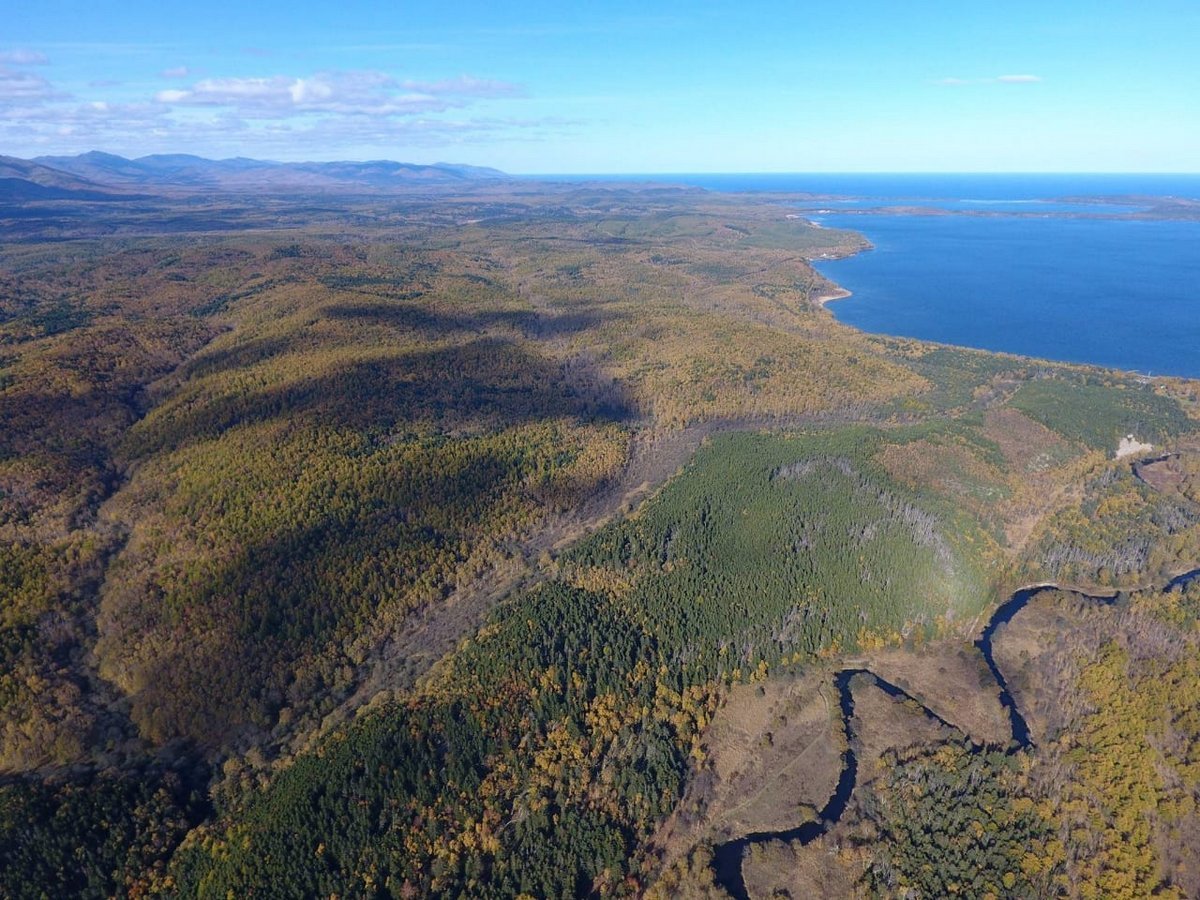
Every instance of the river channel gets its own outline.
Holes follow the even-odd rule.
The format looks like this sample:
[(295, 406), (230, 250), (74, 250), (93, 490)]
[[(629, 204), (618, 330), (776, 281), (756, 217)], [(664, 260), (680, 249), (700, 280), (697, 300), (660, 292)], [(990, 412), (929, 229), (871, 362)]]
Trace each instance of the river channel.
[[(716, 882), (737, 900), (748, 900), (742, 869), (744, 855), (751, 846), (775, 841), (809, 843), (824, 834), (839, 821), (847, 808), (857, 781), (858, 763), (854, 748), (857, 740), (854, 724), (854, 705), (852, 682), (857, 677), (871, 680), (890, 697), (915, 703), (926, 717), (953, 730), (961, 731), (899, 687), (862, 668), (845, 668), (837, 672), (834, 679), (847, 746), (842, 756), (842, 767), (835, 790), (816, 820), (807, 822), (788, 830), (752, 833), (714, 847), (712, 865)], [(975, 642), (1000, 690), (1000, 702), (1009, 715), (1011, 734), (1008, 753), (1027, 751), (1033, 744), (1029, 728), (994, 657), (993, 642), (998, 629), (1010, 621), (1035, 597), (1044, 592), (1060, 589), (1056, 585), (1044, 584), (1020, 589), (998, 607)], [(1172, 578), (1163, 589), (1169, 591), (1200, 577), (1200, 568)], [(1070, 591), (1084, 600), (1107, 605), (1116, 603), (1121, 594), (1096, 596)], [(984, 749), (982, 745), (974, 744), (976, 750)]]

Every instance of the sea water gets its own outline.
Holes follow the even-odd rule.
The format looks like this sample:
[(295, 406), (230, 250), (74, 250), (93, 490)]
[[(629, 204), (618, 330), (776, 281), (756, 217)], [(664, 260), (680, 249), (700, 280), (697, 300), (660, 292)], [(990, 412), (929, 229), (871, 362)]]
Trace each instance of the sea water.
[[(1147, 373), (1200, 377), (1200, 221), (1156, 221), (1121, 218), (1150, 205), (1146, 197), (1200, 198), (1200, 175), (788, 175), (640, 175), (648, 180), (684, 183), (719, 191), (804, 192), (822, 196), (819, 200), (789, 201), (798, 213), (823, 225), (860, 231), (875, 248), (843, 260), (816, 263), (820, 271), (853, 294), (829, 306), (838, 319), (864, 330), (1064, 361), (1089, 363)], [(901, 206), (943, 210), (954, 214), (873, 214), (863, 210)]]
[(1098, 219), (943, 216), (831, 215), (821, 217), (824, 224), (855, 229), (871, 240), (875, 249), (843, 260), (817, 264), (821, 273), (853, 293), (830, 307), (841, 320), (864, 330), (1065, 361), (1090, 363), (1148, 373), (1200, 376), (1200, 222)]

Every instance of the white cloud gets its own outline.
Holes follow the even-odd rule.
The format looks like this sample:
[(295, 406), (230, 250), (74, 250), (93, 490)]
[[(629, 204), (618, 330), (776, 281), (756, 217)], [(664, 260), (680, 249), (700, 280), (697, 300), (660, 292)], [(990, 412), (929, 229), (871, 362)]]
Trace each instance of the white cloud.
[(293, 102), (298, 105), (324, 103), (330, 101), (334, 94), (334, 89), (327, 81), (320, 79), (296, 79), (291, 85), (288, 90)]
[(0, 124), (0, 140), (9, 145), (24, 144), (67, 152), (75, 152), (128, 141), (135, 135), (140, 140), (142, 136), (170, 125), (163, 108), (156, 104), (121, 104), (102, 101), (92, 101), (81, 104), (55, 103), (7, 110)]
[(239, 78), (235, 77), (211, 78), (198, 81), (188, 89), (160, 91), (155, 97), (159, 102), (184, 106), (228, 107), (242, 115), (258, 118), (322, 113), (381, 116), (411, 115), (446, 110), (462, 103), (449, 96), (462, 91), (460, 86), (442, 91), (443, 95), (406, 89), (387, 74), (371, 71), (353, 72), (322, 72), (303, 78), (283, 76)]
[(171, 79), (187, 78), (190, 72), (187, 66), (182, 65), (166, 69), (160, 72), (160, 77)]
[(466, 105), (473, 100), (520, 96), (521, 89), (512, 83), (463, 75), (455, 78), (433, 81), (398, 81), (390, 75), (374, 71), (326, 72), (304, 77), (278, 75), (269, 77), (226, 77), (202, 79), (189, 88), (159, 91), (155, 97), (159, 102), (183, 106), (229, 107), (242, 115), (254, 117), (324, 113), (377, 116), (406, 116), (443, 111)]
[[(469, 115), (468, 108), (494, 99), (520, 97), (523, 89), (512, 83), (466, 75), (439, 80), (403, 80), (379, 71), (323, 71), (301, 76), (215, 77), (186, 81), (150, 94), (143, 102), (118, 102), (105, 96), (106, 83), (97, 83), (80, 99), (59, 92), (46, 80), (30, 72), (0, 66), (0, 146), (25, 146), (40, 152), (76, 152), (98, 148), (140, 155), (147, 152), (188, 150), (209, 155), (249, 155), (285, 158), (301, 153), (331, 158), (346, 152), (347, 148), (374, 148), (374, 155), (393, 158), (406, 147), (450, 146), (482, 140), (541, 140), (566, 126), (557, 120)], [(160, 72), (163, 78), (183, 69)]]
[(970, 84), (969, 80), (953, 77), (946, 77), (948, 78), (937, 79), (934, 83), (939, 85), (948, 86), (960, 86)]
[(22, 48), (0, 51), (0, 62), (15, 65), (43, 65), (49, 63), (47, 58), (43, 53)]
[(7, 146), (27, 146), (34, 153), (74, 153), (99, 148), (133, 157), (155, 152), (192, 152), (215, 158), (234, 156), (280, 159), (379, 158), (406, 159), (418, 148), (432, 153), (436, 147), (451, 153), (456, 146), (499, 141), (539, 141), (571, 129), (573, 124), (555, 118), (533, 119), (471, 117), (450, 119), (419, 116), (397, 119), (359, 116), (250, 121), (222, 112), (185, 119), (175, 118), (163, 104), (108, 104), (104, 110), (91, 103), (52, 111), (45, 107), (14, 118), (0, 119), (0, 143)]
[(1001, 75), (995, 78), (995, 81), (1006, 84), (1025, 84), (1041, 82), (1043, 79), (1039, 76), (1028, 74), (1014, 74), (1010, 75)]

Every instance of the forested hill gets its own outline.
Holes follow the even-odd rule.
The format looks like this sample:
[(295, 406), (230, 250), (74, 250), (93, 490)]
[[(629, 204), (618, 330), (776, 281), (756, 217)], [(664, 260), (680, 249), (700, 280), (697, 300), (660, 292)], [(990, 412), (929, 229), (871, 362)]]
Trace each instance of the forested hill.
[[(821, 782), (849, 739), (830, 725), (828, 677), (849, 659), (937, 672), (956, 705), (982, 707), (992, 688), (972, 643), (989, 609), (1021, 583), (1056, 581), (1096, 590), (1144, 590), (1198, 564), (1197, 385), (866, 335), (839, 325), (818, 301), (832, 290), (807, 260), (862, 250), (861, 236), (811, 226), (768, 201), (674, 190), (518, 185), (442, 166), (455, 191), (333, 200), (157, 196), (140, 206), (43, 197), (20, 205), (0, 258), (0, 894), (7, 896), (549, 896), (716, 892), (706, 861), (712, 845), (760, 828), (750, 796), (727, 810), (717, 800), (771, 761), (797, 727), (811, 753), (785, 773), (802, 786)], [(1030, 835), (1063, 835), (1048, 879), (1086, 897), (1088, 849), (1108, 833), (1080, 812), (1027, 807), (1045, 797), (998, 761), (921, 746), (875, 750), (899, 772), (853, 825), (880, 847), (858, 889), (886, 894), (925, 859), (892, 822), (915, 803), (904, 778), (982, 784)], [(1137, 884), (1171, 887), (1192, 826), (1180, 777), (1177, 818), (1149, 810)], [(767, 722), (733, 763), (720, 752), (723, 716)], [(1200, 739), (1192, 710), (1159, 704), (1176, 742)], [(1115, 810), (1103, 777), (1078, 769), (1080, 801)], [(1111, 655), (1080, 663), (1070, 690), (1098, 689), (1090, 665), (1125, 666)], [(1140, 458), (1115, 459), (1118, 440), (1131, 433), (1154, 448)], [(1145, 611), (1138, 614), (1186, 632), (1178, 605)], [(809, 698), (790, 717), (765, 706), (780, 692)], [(1048, 663), (1027, 675), (1029, 692), (1067, 670)], [(151, 164), (103, 158), (85, 164), (113, 170)], [(1147, 691), (1152, 671), (1129, 661)]]

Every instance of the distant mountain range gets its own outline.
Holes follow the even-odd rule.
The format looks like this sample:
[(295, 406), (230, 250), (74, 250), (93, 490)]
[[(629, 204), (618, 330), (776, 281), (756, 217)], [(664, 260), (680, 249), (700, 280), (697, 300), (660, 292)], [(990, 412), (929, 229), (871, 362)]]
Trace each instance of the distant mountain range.
[(286, 163), (240, 158), (213, 160), (186, 154), (158, 154), (132, 159), (93, 150), (76, 156), (42, 156), (29, 161), (0, 155), (0, 200), (16, 201), (42, 199), (115, 200), (146, 193), (219, 191), (224, 192), (263, 192), (309, 190), (315, 192), (404, 191), (419, 187), (442, 187), (508, 179), (507, 174), (492, 168), (442, 163), (424, 165), (391, 161)]
[(0, 155), (0, 201), (14, 201), (56, 199), (102, 200), (129, 196), (127, 191), (114, 189), (67, 172), (34, 162)]

